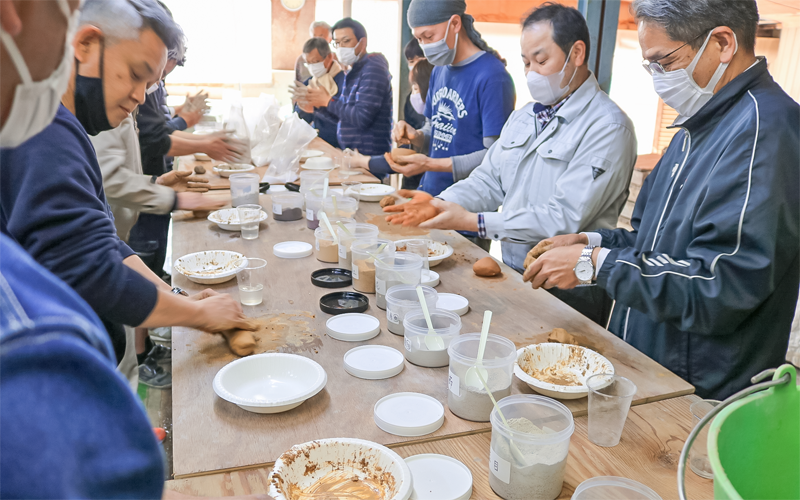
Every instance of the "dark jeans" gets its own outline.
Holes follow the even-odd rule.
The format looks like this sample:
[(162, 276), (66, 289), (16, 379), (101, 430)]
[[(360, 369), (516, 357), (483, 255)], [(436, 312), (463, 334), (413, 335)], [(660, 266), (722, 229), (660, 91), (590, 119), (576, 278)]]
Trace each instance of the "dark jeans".
[(588, 286), (586, 287), (580, 287), (570, 290), (562, 290), (555, 288), (548, 290), (551, 294), (599, 325), (603, 328), (607, 327), (613, 301), (603, 289), (597, 286)]
[(163, 268), (165, 262), (170, 218), (170, 214), (151, 214), (141, 213), (137, 222), (131, 230), (128, 243), (131, 248), (154, 273), (160, 277), (164, 274)]

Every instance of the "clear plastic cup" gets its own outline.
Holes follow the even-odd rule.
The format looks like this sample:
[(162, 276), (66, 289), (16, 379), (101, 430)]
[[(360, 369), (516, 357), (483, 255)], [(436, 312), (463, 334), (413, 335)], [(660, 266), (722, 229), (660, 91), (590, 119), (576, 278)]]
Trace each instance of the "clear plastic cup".
[(300, 172), (300, 193), (304, 195), (308, 192), (314, 192), (316, 195), (321, 197), (324, 186), (324, 179), (329, 178), (330, 171), (308, 170), (304, 170)]
[[(698, 435), (689, 451), (688, 459), (691, 470), (699, 476), (708, 479), (713, 479), (713, 472), (709, 462), (707, 446), (708, 434), (711, 423), (710, 421), (701, 431)], [(693, 426), (696, 427), (703, 418), (722, 402), (715, 400), (701, 400), (693, 403), (690, 407), (693, 419)]]
[(305, 205), (307, 228), (310, 229), (315, 230), (320, 224), (318, 216), (318, 212), (322, 209), (323, 199), (321, 196), (317, 196), (314, 192), (306, 192), (304, 196), (305, 198)]
[(619, 443), (632, 399), (637, 389), (636, 385), (628, 379), (618, 375), (607, 373), (591, 375), (586, 381), (588, 392), (588, 436), (591, 441), (599, 446), (612, 447)]
[(277, 221), (296, 221), (302, 219), (304, 214), (303, 211), (304, 197), (299, 193), (291, 192), (271, 194), (273, 218)]
[(571, 437), (574, 431), (573, 416), (568, 408), (556, 400), (542, 396), (526, 395), (514, 395), (497, 402), (508, 424), (503, 422), (496, 409), (492, 410), (490, 420), (492, 427), (491, 446), (489, 462), (489, 483), (493, 491), (505, 500), (554, 500), (561, 493)]
[(247, 263), (245, 267), (237, 271), (237, 283), (239, 291), (240, 300), (242, 304), (252, 306), (260, 304), (263, 299), (263, 291), (266, 281), (266, 260), (257, 258), (246, 258)]
[(338, 263), (338, 246), (330, 232), (321, 226), (315, 230), (315, 255), (318, 261), (329, 263)]
[[(493, 406), (491, 399), (480, 382), (475, 386), (467, 384), (467, 371), (476, 366), (481, 333), (470, 333), (461, 335), (450, 343), (448, 350), (450, 360), (448, 384), (448, 406), (453, 414), (467, 420), (488, 423)], [(486, 370), (484, 380), (495, 398), (499, 400), (511, 394), (512, 376), (514, 364), (517, 359), (517, 353), (515, 344), (503, 336), (488, 334), (481, 367)]]
[(246, 240), (253, 240), (258, 238), (259, 232), (260, 221), (262, 209), (261, 205), (239, 205), (237, 208), (237, 212), (240, 228), (242, 238)]
[[(461, 317), (449, 311), (433, 309), (429, 310), (432, 325), (436, 336), (428, 335), (428, 327), (422, 309), (407, 313), (403, 321), (404, 333), (405, 356), (408, 361), (416, 365), (426, 367), (442, 367), (449, 365), (448, 345), (461, 333)], [(426, 337), (434, 337), (427, 340)]]
[(259, 204), (259, 187), (260, 175), (252, 173), (242, 173), (240, 174), (234, 174), (229, 177), (231, 194), (231, 199), (232, 207), (236, 208), (240, 205), (244, 205), (248, 204), (255, 205)]
[(422, 258), (417, 255), (411, 254), (407, 252), (396, 252), (393, 259), (383, 259), (376, 261), (375, 265), (376, 269), (376, 305), (382, 309), (386, 309), (385, 295), (387, 290), (392, 287), (398, 285), (417, 285), (421, 283)]
[(339, 241), (338, 253), (339, 257), (338, 263), (340, 268), (349, 269), (352, 267), (351, 251), (351, 245), (354, 240), (377, 241), (379, 232), (378, 227), (372, 224), (359, 223), (344, 225), (350, 233), (350, 235), (337, 225), (333, 229), (336, 230)]
[(322, 209), (328, 216), (349, 217), (354, 217), (358, 208), (358, 201), (353, 198), (345, 196), (335, 196), (335, 204), (334, 201), (334, 196), (329, 196), (324, 200)]
[[(357, 291), (365, 293), (375, 293), (376, 278), (375, 277), (376, 271), (374, 255), (383, 260), (393, 259), (396, 251), (394, 241), (379, 239), (374, 242), (368, 241), (354, 241), (351, 245), (352, 269), (352, 274), (353, 288)], [(377, 253), (383, 245), (381, 252)]]
[[(415, 285), (397, 285), (388, 289), (386, 295), (386, 310), (388, 329), (391, 333), (398, 335), (404, 335), (403, 321), (405, 317), (409, 312), (416, 311), (421, 311), (421, 307)], [(427, 306), (429, 310), (435, 309), (438, 299), (438, 293), (433, 288), (426, 286), (422, 287)]]
[(423, 260), (423, 270), (428, 271), (430, 270), (429, 259), (429, 241), (424, 239), (414, 239), (406, 241), (406, 252), (419, 255)]

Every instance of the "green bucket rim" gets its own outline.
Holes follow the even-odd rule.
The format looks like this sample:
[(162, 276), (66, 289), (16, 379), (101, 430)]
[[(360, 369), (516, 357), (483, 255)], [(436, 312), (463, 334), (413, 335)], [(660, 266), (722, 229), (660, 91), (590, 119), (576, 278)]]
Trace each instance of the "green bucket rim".
[(724, 491), (728, 498), (741, 500), (742, 498), (734, 487), (726, 474), (719, 457), (717, 441), (721, 427), (729, 415), (745, 405), (764, 398), (771, 397), (784, 391), (793, 390), (800, 393), (800, 387), (797, 386), (797, 373), (793, 365), (787, 364), (779, 366), (773, 375), (772, 380), (778, 380), (788, 373), (792, 379), (788, 382), (748, 396), (729, 405), (716, 415), (710, 425), (707, 444), (708, 457), (714, 476), (714, 489), (719, 488)]

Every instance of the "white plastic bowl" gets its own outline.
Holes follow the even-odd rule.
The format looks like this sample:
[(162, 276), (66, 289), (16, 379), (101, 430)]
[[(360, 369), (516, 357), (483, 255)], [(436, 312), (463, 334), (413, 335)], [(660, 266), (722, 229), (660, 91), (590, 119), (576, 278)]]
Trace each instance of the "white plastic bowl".
[(217, 173), (223, 178), (227, 178), (234, 174), (245, 173), (253, 170), (256, 168), (252, 165), (246, 164), (228, 164), (224, 163), (213, 167), (213, 170)]
[(211, 161), (212, 159), (211, 157), (204, 153), (194, 153), (194, 157), (196, 161)]
[[(429, 254), (432, 253), (435, 255), (429, 255), (428, 259), (429, 261), (429, 267), (434, 267), (438, 265), (453, 254), (454, 250), (449, 244), (429, 240)], [(405, 243), (411, 239), (404, 239), (402, 240), (394, 241), (398, 252), (405, 251)]]
[[(211, 213), (208, 217), (209, 221), (217, 224), (221, 229), (229, 231), (240, 231), (241, 229), (239, 222), (237, 209), (223, 209)], [(262, 222), (268, 219), (268, 214), (262, 210), (259, 222)]]
[[(408, 500), (413, 492), (411, 471), (403, 459), (390, 449), (373, 442), (350, 438), (333, 438), (308, 442), (294, 446), (278, 458), (269, 477), (269, 495), (276, 500), (297, 500), (298, 496), (291, 494), (289, 490), (296, 488), (302, 490), (311, 487), (325, 477), (338, 472), (346, 478), (355, 476), (362, 480), (371, 480), (384, 486), (382, 500)], [(339, 498), (332, 494), (330, 498)]]
[(226, 282), (235, 277), (237, 271), (247, 265), (243, 255), (237, 252), (218, 250), (211, 250), (184, 255), (175, 261), (173, 268), (185, 276), (191, 281), (201, 284), (217, 284)]
[[(533, 390), (543, 395), (557, 399), (579, 399), (588, 395), (586, 381), (590, 376), (600, 373), (614, 373), (614, 368), (610, 361), (594, 351), (580, 346), (556, 343), (532, 344), (517, 351), (517, 361), (514, 367), (514, 375), (524, 382)], [(546, 369), (555, 378), (571, 378), (579, 383), (576, 385), (562, 385), (535, 378), (528, 372)]]
[(380, 202), (383, 198), (396, 192), (396, 189), (391, 186), (383, 184), (379, 184), (363, 184), (362, 185), (358, 194), (360, 201), (369, 202)]
[(306, 160), (302, 166), (302, 168), (309, 170), (334, 170), (334, 163), (332, 159), (328, 157), (320, 156), (318, 157), (313, 157)]
[(308, 358), (298, 355), (282, 353), (265, 353), (241, 358), (230, 363), (221, 369), (214, 378), (213, 385), (214, 391), (220, 398), (235, 404), (245, 410), (257, 413), (279, 413), (293, 409), (322, 390), (327, 382), (326, 372), (319, 364)]

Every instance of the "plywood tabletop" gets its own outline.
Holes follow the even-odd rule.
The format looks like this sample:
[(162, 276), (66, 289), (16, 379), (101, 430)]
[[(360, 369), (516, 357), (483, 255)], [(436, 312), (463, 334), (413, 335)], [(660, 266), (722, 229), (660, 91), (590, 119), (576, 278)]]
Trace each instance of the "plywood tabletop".
[[(578, 485), (589, 478), (601, 476), (615, 476), (633, 479), (651, 488), (665, 500), (677, 498), (677, 465), (679, 456), (692, 425), (689, 407), (695, 395), (632, 407), (619, 445), (612, 448), (597, 447), (587, 439), (587, 416), (576, 418), (563, 486), (559, 499), (569, 499)], [(404, 458), (423, 453), (443, 454), (458, 459), (470, 469), (473, 477), (473, 500), (483, 500), (500, 498), (490, 489), (488, 463), (490, 447), (490, 432), (480, 434), (451, 438), (425, 443), (393, 446), (394, 451)], [(187, 494), (212, 497), (267, 493), (270, 467), (257, 468), (170, 481), (165, 487)], [(686, 475), (686, 489), (690, 499), (704, 500), (713, 498), (713, 482), (688, 471)]]
[[(342, 359), (347, 350), (363, 344), (385, 344), (403, 352), (402, 337), (388, 333), (385, 312), (377, 308), (372, 294), (368, 313), (380, 319), (382, 330), (376, 338), (365, 342), (341, 342), (325, 335), (325, 322), (330, 316), (319, 311), (319, 297), (331, 291), (311, 286), (310, 273), (318, 268), (335, 266), (324, 264), (311, 257), (295, 260), (279, 259), (272, 254), (273, 244), (289, 240), (313, 242), (313, 234), (303, 222), (276, 222), (271, 219), (262, 225), (259, 240), (245, 241), (236, 233), (223, 231), (205, 220), (176, 221), (173, 232), (173, 257), (204, 250), (232, 250), (267, 259), (269, 280), (262, 305), (244, 308), (248, 317), (268, 316), (276, 326), (274, 336), (267, 341), (269, 350), (299, 354), (319, 362), (328, 374), (327, 388), (292, 411), (271, 415), (249, 413), (217, 397), (211, 385), (217, 370), (237, 358), (229, 352), (222, 337), (184, 328), (173, 328), (173, 374), (174, 470), (176, 478), (271, 463), (292, 445), (320, 438), (350, 436), (390, 445), (486, 432), (490, 424), (465, 421), (445, 410), (445, 424), (433, 434), (419, 438), (403, 438), (383, 432), (373, 423), (373, 406), (381, 397), (398, 392), (418, 392), (427, 394), (447, 405), (447, 368), (421, 368), (406, 362), (403, 372), (389, 380), (369, 381), (352, 377), (343, 370)], [(470, 300), (472, 310), (462, 318), (462, 333), (479, 332), (484, 310), (493, 310), (492, 332), (513, 340), (519, 347), (546, 341), (548, 331), (558, 326), (585, 339), (613, 363), (617, 372), (633, 380), (639, 386), (633, 404), (640, 404), (692, 393), (692, 386), (547, 293), (531, 289), (514, 270), (502, 265), (503, 277), (491, 279), (478, 278), (471, 271), (472, 264), (487, 253), (454, 232), (433, 231), (429, 237), (451, 244), (455, 253), (435, 269), (442, 276), (437, 291), (461, 294)], [(362, 203), (357, 219), (377, 221), (378, 204)], [(194, 293), (203, 288), (175, 273), (172, 283)], [(587, 399), (564, 401), (577, 417), (586, 413)], [(235, 280), (210, 287), (239, 297)], [(534, 393), (528, 386), (515, 380), (512, 393)], [(393, 239), (408, 236), (408, 229), (383, 235)], [(260, 202), (269, 213), (270, 201), (265, 194)]]

